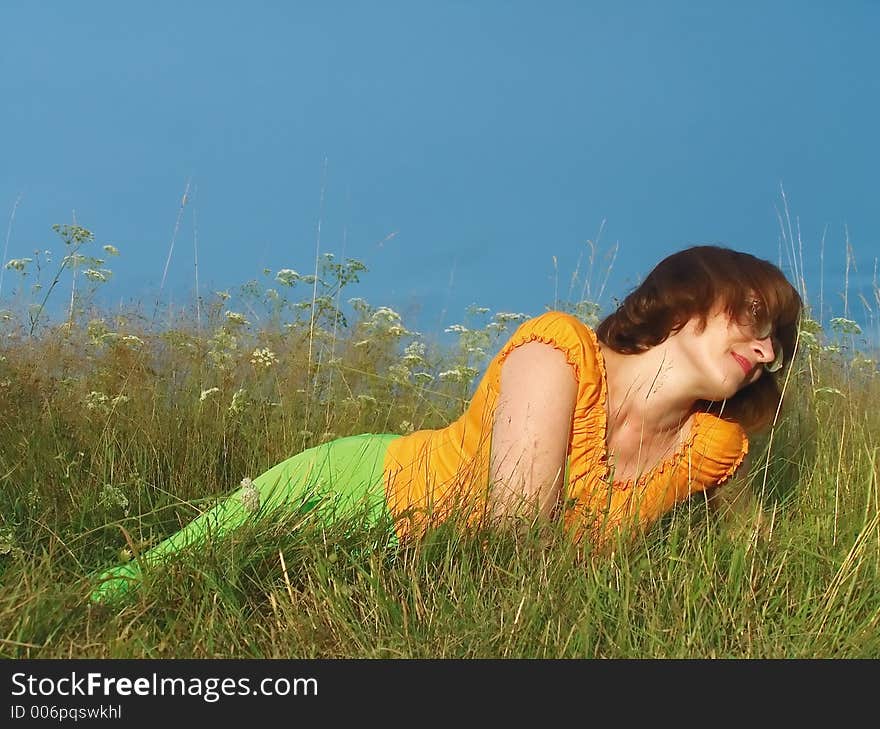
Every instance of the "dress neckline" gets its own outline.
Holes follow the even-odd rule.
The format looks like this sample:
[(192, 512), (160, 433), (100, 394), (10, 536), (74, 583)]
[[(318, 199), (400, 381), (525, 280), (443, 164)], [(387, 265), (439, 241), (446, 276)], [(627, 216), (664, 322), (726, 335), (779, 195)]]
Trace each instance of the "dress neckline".
[[(692, 448), (698, 434), (702, 418), (706, 413), (697, 411), (692, 414), (690, 431), (684, 442), (671, 454), (640, 475), (626, 479), (616, 480), (611, 483), (612, 488), (623, 490), (642, 485), (661, 474), (669, 467), (680, 460)], [(600, 463), (603, 470), (602, 480), (608, 482), (609, 467), (608, 428), (607, 398), (608, 388), (606, 366), (603, 354), (599, 345), (598, 338), (594, 330), (590, 326), (586, 327), (590, 334), (596, 354), (600, 373), (599, 411), (602, 422), (602, 454), (600, 458)]]

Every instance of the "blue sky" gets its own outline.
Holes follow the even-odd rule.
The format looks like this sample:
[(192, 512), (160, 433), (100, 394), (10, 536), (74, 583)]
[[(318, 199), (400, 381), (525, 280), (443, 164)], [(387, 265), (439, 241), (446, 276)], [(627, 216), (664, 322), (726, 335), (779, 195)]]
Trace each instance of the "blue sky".
[[(34, 248), (59, 248), (50, 227), (75, 219), (121, 251), (105, 293), (112, 302), (148, 300), (158, 292), (185, 185), (191, 183), (164, 291), (182, 303), (193, 293), (195, 228), (202, 294), (261, 279), (263, 267), (312, 271), (320, 222), (320, 251), (361, 260), (371, 270), (346, 293), (403, 311), (405, 325), (429, 335), (463, 319), (468, 304), (537, 315), (559, 298), (577, 298), (584, 279), (569, 296), (572, 273), (603, 225), (592, 291), (598, 292), (612, 245), (619, 248), (600, 305), (624, 296), (663, 256), (688, 245), (718, 242), (779, 263), (781, 184), (802, 237), (808, 294), (817, 306), (821, 279), (826, 316), (842, 316), (847, 230), (857, 270), (849, 273), (848, 314), (866, 324), (860, 293), (877, 309), (871, 289), (880, 230), (877, 212), (880, 114), (880, 4), (873, 2), (272, 2), (33, 2), (2, 0), (0, 9), (0, 247), (17, 202), (5, 259), (30, 256)], [(8, 299), (18, 281), (7, 270), (0, 298)]]

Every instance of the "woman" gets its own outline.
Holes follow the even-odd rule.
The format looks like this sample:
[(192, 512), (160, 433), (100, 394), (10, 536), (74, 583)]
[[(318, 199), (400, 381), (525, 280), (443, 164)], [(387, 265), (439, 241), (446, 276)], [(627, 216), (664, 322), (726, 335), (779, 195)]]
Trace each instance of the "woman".
[[(304, 451), (270, 469), (182, 530), (139, 557), (140, 564), (151, 565), (180, 550), (226, 534), (248, 520), (263, 517), (281, 507), (298, 512), (316, 509), (328, 521), (359, 511), (376, 520), (390, 514), (399, 539), (419, 538), (426, 529), (457, 514), (471, 523), (502, 523), (559, 519), (575, 540), (588, 539), (596, 549), (608, 545), (618, 532), (631, 534), (644, 529), (687, 497), (701, 492), (715, 506), (743, 493), (741, 477), (747, 472), (748, 433), (768, 427), (779, 405), (781, 369), (794, 355), (801, 298), (777, 267), (752, 255), (714, 246), (696, 246), (666, 257), (595, 331), (567, 313), (551, 311), (522, 323), (490, 364), (464, 415), (443, 429), (418, 431), (406, 436), (365, 434), (341, 439)], [(101, 601), (118, 594), (139, 579), (139, 566), (127, 563), (102, 574), (91, 599)]]

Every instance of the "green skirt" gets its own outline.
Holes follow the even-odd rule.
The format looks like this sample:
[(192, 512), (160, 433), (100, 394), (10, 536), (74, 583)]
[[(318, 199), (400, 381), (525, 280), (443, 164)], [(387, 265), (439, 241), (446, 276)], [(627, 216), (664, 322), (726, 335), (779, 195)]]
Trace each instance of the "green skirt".
[(139, 564), (133, 562), (120, 565), (95, 576), (97, 585), (90, 595), (93, 602), (105, 602), (126, 592), (140, 581), (140, 566), (158, 564), (182, 550), (203, 545), (210, 539), (223, 537), (249, 521), (262, 520), (280, 511), (298, 513), (314, 512), (321, 522), (327, 524), (356, 515), (367, 516), (368, 524), (376, 524), (389, 516), (384, 487), (384, 458), (388, 445), (400, 436), (396, 434), (363, 434), (338, 439), (303, 451), (279, 463), (252, 480), (244, 479), (240, 488), (219, 504), (202, 514), (185, 527), (153, 548), (139, 555)]

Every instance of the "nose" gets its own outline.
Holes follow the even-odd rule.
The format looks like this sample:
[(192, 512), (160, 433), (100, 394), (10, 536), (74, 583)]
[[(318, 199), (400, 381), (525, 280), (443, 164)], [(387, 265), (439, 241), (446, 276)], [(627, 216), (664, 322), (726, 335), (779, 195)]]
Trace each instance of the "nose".
[(772, 336), (769, 335), (761, 339), (755, 339), (756, 345), (754, 348), (756, 352), (760, 355), (760, 361), (766, 363), (773, 362), (776, 356)]

